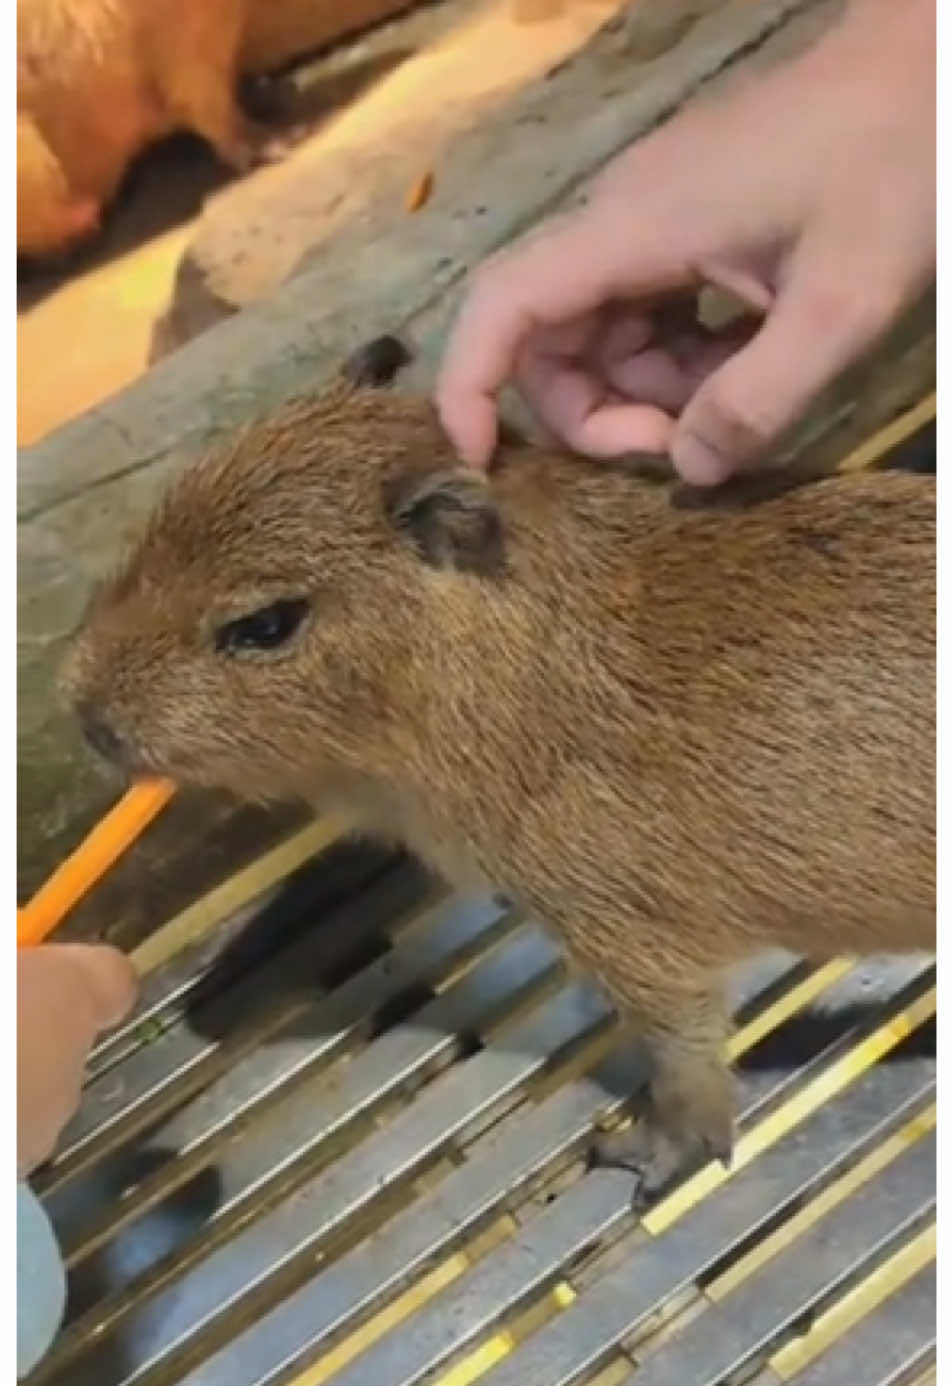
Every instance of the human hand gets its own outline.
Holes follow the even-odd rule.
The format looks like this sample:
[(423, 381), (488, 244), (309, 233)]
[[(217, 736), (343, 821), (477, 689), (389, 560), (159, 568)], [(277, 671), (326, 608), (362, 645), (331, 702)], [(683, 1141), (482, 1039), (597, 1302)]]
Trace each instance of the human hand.
[[(488, 465), (497, 440), (496, 392), (512, 379), (542, 422), (569, 446), (592, 457), (668, 452), (679, 472), (694, 484), (715, 484), (749, 463), (802, 414), (822, 388), (873, 345), (930, 283), (936, 264), (935, 0), (853, 0), (846, 17), (807, 53), (721, 99), (686, 110), (608, 165), (583, 209), (547, 226), (478, 270), (448, 346), (436, 392), (442, 423), (464, 460), (479, 468)], [(707, 284), (742, 299), (754, 316), (719, 336), (705, 333), (681, 304)]]
[(78, 1106), (86, 1060), (99, 1032), (118, 1023), (133, 1006), (138, 986), (132, 966), (121, 952), (106, 946), (54, 944), (17, 950), (17, 1171), (21, 1178), (51, 1155), (62, 1130)]

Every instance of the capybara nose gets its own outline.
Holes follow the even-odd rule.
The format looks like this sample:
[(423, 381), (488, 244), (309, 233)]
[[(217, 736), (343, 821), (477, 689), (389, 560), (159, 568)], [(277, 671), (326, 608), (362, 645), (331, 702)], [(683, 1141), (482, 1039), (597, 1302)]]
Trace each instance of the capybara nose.
[(125, 747), (121, 738), (107, 722), (97, 715), (87, 712), (81, 712), (80, 718), (83, 735), (90, 746), (106, 759), (119, 762), (123, 759)]

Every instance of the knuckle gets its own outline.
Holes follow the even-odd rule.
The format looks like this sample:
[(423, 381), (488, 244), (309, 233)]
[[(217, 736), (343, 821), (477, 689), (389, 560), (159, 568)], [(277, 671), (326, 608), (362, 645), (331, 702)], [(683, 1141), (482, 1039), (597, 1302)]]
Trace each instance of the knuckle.
[(829, 287), (813, 291), (807, 306), (807, 318), (815, 341), (839, 339), (857, 344), (876, 330), (878, 324), (885, 319), (886, 313), (879, 297), (865, 286), (850, 294)]
[(771, 443), (787, 422), (765, 398), (751, 398), (726, 382), (720, 385), (710, 384), (707, 390), (702, 421), (696, 420), (695, 432), (719, 451), (743, 458), (758, 453)]
[(850, 309), (854, 329), (859, 343), (872, 341), (891, 326), (905, 305), (904, 296), (895, 286), (884, 280), (868, 278), (862, 286), (860, 292), (851, 302)]
[(829, 334), (839, 332), (841, 323), (852, 317), (854, 308), (854, 295), (852, 291), (839, 283), (826, 282), (810, 285), (802, 309), (802, 316), (806, 316), (808, 329), (819, 340)]
[(860, 265), (855, 258), (845, 272), (810, 284), (802, 308), (807, 327), (815, 342), (839, 342), (844, 355), (857, 352), (891, 326), (905, 305), (907, 295), (903, 291), (899, 276), (884, 272), (879, 263)]

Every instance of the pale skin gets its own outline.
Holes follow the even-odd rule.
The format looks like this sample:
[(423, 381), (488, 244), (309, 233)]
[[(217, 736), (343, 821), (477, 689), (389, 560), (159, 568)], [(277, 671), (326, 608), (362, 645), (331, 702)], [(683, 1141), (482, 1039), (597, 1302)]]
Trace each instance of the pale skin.
[(112, 947), (58, 944), (17, 951), (17, 1176), (23, 1178), (52, 1155), (62, 1131), (78, 1106), (86, 1061), (99, 1033), (120, 1022), (134, 1005), (137, 988), (135, 974), (126, 957)]
[[(667, 454), (687, 482), (710, 486), (753, 464), (838, 374), (872, 347), (934, 279), (936, 260), (936, 0), (851, 0), (843, 18), (807, 52), (717, 99), (698, 103), (623, 153), (600, 176), (585, 207), (547, 225), (477, 269), (445, 355), (436, 392), (440, 417), (463, 460), (482, 470), (489, 465), (497, 440), (496, 393), (513, 381), (548, 431), (581, 454), (606, 458), (638, 451)], [(724, 289), (745, 304), (749, 313), (732, 332), (711, 340), (680, 305), (705, 284)]]

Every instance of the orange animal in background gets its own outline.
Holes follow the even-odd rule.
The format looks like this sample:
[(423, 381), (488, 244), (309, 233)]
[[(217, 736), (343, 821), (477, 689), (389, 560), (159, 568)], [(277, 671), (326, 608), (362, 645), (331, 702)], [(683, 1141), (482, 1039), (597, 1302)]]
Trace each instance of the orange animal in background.
[(193, 0), (173, 5), (167, 0), (17, 0), (18, 153), (18, 253), (39, 256), (61, 250), (96, 229), (131, 160), (149, 144), (176, 131), (189, 130), (205, 138), (229, 167), (246, 170), (268, 152), (266, 135), (244, 113), (235, 97), (239, 76), (273, 69), (323, 44), (406, 7), (408, 0), (354, 0), (343, 7), (333, 0)]
[(96, 198), (73, 190), (62, 166), (29, 115), (17, 114), (17, 246), (34, 254), (46, 253), (96, 230), (99, 224), (99, 203)]

